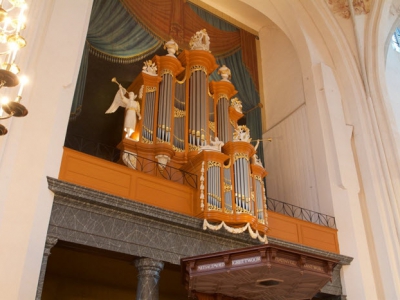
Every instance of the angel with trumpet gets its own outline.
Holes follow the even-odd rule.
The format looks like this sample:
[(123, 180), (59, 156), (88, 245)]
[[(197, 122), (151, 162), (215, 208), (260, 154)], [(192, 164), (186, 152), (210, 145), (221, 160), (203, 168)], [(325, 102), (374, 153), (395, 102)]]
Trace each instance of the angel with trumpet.
[(110, 113), (114, 113), (120, 106), (126, 108), (124, 123), (124, 130), (126, 133), (126, 138), (131, 138), (131, 136), (135, 130), (137, 119), (141, 120), (140, 107), (139, 102), (135, 100), (137, 96), (133, 92), (129, 92), (127, 97), (125, 96), (127, 92), (125, 88), (123, 88), (121, 84), (117, 81), (115, 77), (111, 81), (116, 83), (119, 85), (119, 89), (114, 98), (113, 102), (110, 107), (106, 112), (106, 114)]

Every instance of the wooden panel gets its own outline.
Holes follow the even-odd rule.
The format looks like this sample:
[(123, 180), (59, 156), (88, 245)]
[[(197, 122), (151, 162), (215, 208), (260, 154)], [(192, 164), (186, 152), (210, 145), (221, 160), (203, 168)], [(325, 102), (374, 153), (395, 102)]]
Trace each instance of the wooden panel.
[(64, 147), (64, 153), (59, 175), (59, 179), (72, 183), (97, 190), (133, 200), (160, 207), (173, 211), (189, 215), (193, 215), (193, 197), (195, 190), (189, 187), (160, 178), (152, 176), (130, 169), (124, 165), (117, 164), (70, 149)]
[[(192, 216), (194, 216), (193, 204), (199, 202), (194, 199), (197, 191), (189, 187), (160, 178), (145, 174), (128, 168), (128, 167), (107, 161), (66, 148), (65, 148), (62, 162), (60, 170), (59, 179), (72, 183), (97, 190), (162, 208)], [(282, 240), (300, 244), (335, 253), (339, 253), (339, 248), (337, 238), (337, 230), (325, 227), (290, 217), (274, 212), (268, 211), (269, 230), (266, 235)]]
[(128, 197), (129, 193), (131, 177), (128, 173), (125, 167), (117, 164), (114, 166), (110, 166), (105, 163), (106, 161), (65, 148), (64, 155), (60, 171), (59, 178), (72, 183), (99, 190), (123, 197)]
[(159, 178), (151, 176), (145, 176), (148, 178), (141, 177), (137, 177), (135, 193), (134, 199), (169, 210), (182, 212), (191, 215), (193, 214), (192, 207), (193, 191), (189, 191), (182, 186), (172, 182), (164, 180), (160, 180)]
[(318, 228), (320, 227), (309, 226), (306, 224), (302, 224), (301, 228), (302, 244), (312, 247), (319, 248), (327, 251), (336, 252), (335, 249), (338, 253), (338, 244), (336, 231), (329, 231), (324, 228), (326, 227)]
[(275, 212), (268, 211), (269, 231), (268, 229), (267, 236), (273, 237), (292, 242), (297, 243), (319, 249), (336, 253), (339, 253), (339, 248), (336, 229), (330, 228), (283, 215)]
[(298, 226), (294, 220), (288, 220), (279, 217), (279, 215), (276, 216), (274, 213), (268, 212), (268, 222), (269, 228), (266, 235), (278, 238), (288, 241), (298, 243), (299, 241), (299, 237)]

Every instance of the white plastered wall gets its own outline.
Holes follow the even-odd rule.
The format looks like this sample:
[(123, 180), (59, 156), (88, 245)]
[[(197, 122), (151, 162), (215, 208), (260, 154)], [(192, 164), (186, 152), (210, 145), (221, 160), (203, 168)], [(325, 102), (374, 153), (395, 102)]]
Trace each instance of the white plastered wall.
[(35, 298), (48, 224), (53, 200), (53, 196), (47, 185), (47, 176), (58, 177), (66, 129), (79, 68), (91, 10), (92, 0), (28, 0), (29, 7), (27, 29), (23, 32), (28, 44), (21, 52), (18, 63), (30, 81), (24, 92), (22, 103), (30, 110), (26, 118), (9, 120), (6, 125), (9, 130), (8, 134), (0, 139), (0, 267), (0, 287), (1, 299), (19, 299), (23, 300)]
[[(265, 156), (265, 164), (268, 170), (267, 183), (267, 195), (271, 198), (315, 211), (321, 212), (317, 195), (316, 182), (310, 144), (310, 140), (301, 69), (297, 54), (292, 44), (285, 34), (276, 26), (265, 26), (259, 31), (260, 43), (260, 48), (263, 54), (260, 63), (263, 70), (264, 101), (266, 130), (263, 136), (264, 141), (269, 140), (271, 142), (264, 142)], [(334, 214), (331, 210), (325, 214)]]

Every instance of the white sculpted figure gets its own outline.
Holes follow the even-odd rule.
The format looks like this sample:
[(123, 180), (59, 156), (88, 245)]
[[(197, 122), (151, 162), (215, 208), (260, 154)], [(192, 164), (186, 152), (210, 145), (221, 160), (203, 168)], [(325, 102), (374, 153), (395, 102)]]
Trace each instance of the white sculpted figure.
[(234, 107), (234, 108), (237, 112), (242, 113), (242, 102), (236, 97), (232, 99), (231, 100), (231, 106)]
[[(130, 137), (135, 130), (137, 118), (140, 120), (141, 119), (140, 110), (140, 105), (138, 101), (135, 102), (136, 96), (133, 92), (129, 92), (127, 97), (125, 96), (126, 90), (119, 83), (119, 90), (116, 94), (113, 102), (110, 107), (106, 112), (106, 114), (115, 112), (119, 106), (127, 108), (126, 109), (124, 123), (124, 129), (126, 133), (126, 138), (130, 138)], [(113, 78), (112, 82), (117, 82), (115, 78)]]
[[(257, 154), (255, 153), (252, 158), (253, 165), (254, 164), (258, 165), (262, 167), (263, 167), (262, 163)], [(260, 140), (257, 140), (257, 143), (254, 148), (255, 150), (256, 152), (259, 145), (260, 141)]]
[(210, 141), (211, 145), (205, 145), (200, 147), (201, 150), (216, 151), (221, 152), (221, 149), (224, 144), (224, 142), (219, 140), (218, 136), (217, 138), (216, 136), (213, 142), (210, 138)]
[(234, 141), (238, 141), (249, 142), (249, 144), (251, 140), (250, 136), (250, 132), (249, 128), (246, 127), (248, 126), (242, 125), (236, 127), (234, 133), (233, 132), (233, 137)]
[(157, 67), (153, 61), (149, 60), (148, 60), (144, 62), (144, 67), (143, 65), (142, 72), (143, 72), (150, 75), (157, 76)]
[(210, 41), (210, 39), (207, 33), (206, 29), (202, 29), (194, 34), (191, 39), (189, 43), (190, 49), (193, 50), (204, 50), (209, 51)]

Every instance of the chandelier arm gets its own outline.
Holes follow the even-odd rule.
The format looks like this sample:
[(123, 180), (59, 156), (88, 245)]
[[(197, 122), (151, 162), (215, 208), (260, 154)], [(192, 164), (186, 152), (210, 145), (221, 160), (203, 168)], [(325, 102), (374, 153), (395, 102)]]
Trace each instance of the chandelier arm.
[(0, 120), (3, 120), (11, 118), (14, 114), (13, 112), (12, 114), (5, 116), (0, 116)]

